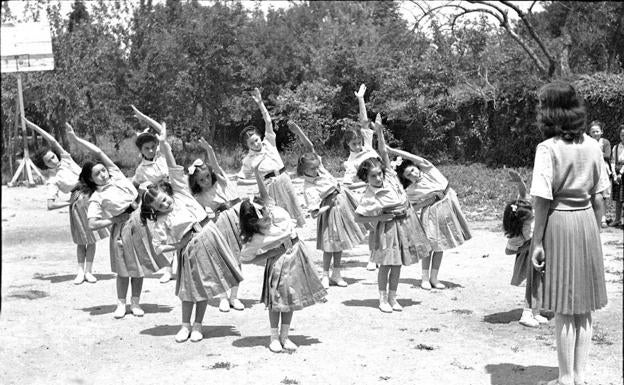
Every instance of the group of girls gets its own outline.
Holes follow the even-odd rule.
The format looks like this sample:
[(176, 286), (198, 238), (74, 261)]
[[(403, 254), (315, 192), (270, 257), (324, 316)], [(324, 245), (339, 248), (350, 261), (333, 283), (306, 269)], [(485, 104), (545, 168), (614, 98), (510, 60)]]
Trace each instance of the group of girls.
[[(44, 164), (56, 173), (51, 181), (61, 192), (73, 191), (70, 215), (74, 240), (78, 245), (79, 272), (75, 282), (92, 281), (91, 267), (96, 241), (110, 235), (111, 270), (117, 274), (117, 305), (113, 317), (122, 319), (126, 313), (126, 299), (129, 283), (132, 287), (130, 312), (136, 316), (144, 315), (139, 303), (144, 275), (165, 268), (161, 282), (167, 282), (177, 261), (176, 293), (182, 302), (182, 325), (175, 337), (176, 342), (203, 339), (201, 326), (209, 298), (220, 297), (220, 311), (243, 310), (244, 306), (237, 297), (237, 289), (242, 279), (241, 262), (264, 261), (265, 266), (261, 299), (268, 311), (271, 331), (270, 350), (275, 352), (297, 349), (287, 335), (294, 311), (324, 301), (330, 285), (348, 286), (340, 271), (341, 254), (361, 243), (369, 230), (370, 269), (378, 268), (379, 307), (382, 312), (402, 311), (396, 295), (401, 267), (423, 260), (422, 289), (445, 288), (437, 277), (443, 251), (461, 245), (471, 234), (456, 197), (448, 182), (434, 166), (424, 159), (386, 145), (380, 115), (374, 123), (368, 120), (364, 103), (365, 85), (356, 94), (360, 109), (360, 126), (345, 131), (345, 145), (350, 151), (342, 184), (323, 167), (322, 159), (297, 123), (288, 122), (288, 126), (304, 144), (305, 152), (298, 161), (297, 174), (304, 178), (304, 195), (310, 215), (317, 220), (317, 248), (323, 252), (323, 273), (319, 279), (311, 262), (312, 254), (297, 234), (296, 228), (304, 225), (305, 217), (276, 146), (276, 136), (270, 116), (257, 89), (251, 94), (266, 121), (264, 134), (251, 125), (241, 132), (241, 143), (248, 149), (239, 176), (249, 179), (254, 177), (260, 194), (253, 199), (241, 198), (220, 167), (210, 144), (201, 138), (199, 144), (206, 152), (206, 161), (197, 160), (186, 170), (177, 164), (166, 138), (166, 127), (133, 108), (136, 117), (150, 127), (135, 140), (142, 158), (132, 181), (128, 180), (106, 154), (93, 144), (76, 136), (68, 124), (68, 137), (97, 158), (97, 162), (86, 162), (81, 170), (50, 135), (30, 122), (61, 154), (60, 158), (51, 151), (42, 151)], [(378, 153), (371, 147), (374, 133), (378, 140)], [(52, 197), (48, 207), (62, 206)], [(389, 154), (399, 155), (398, 161), (390, 162)], [(193, 307), (196, 316), (191, 326)]]

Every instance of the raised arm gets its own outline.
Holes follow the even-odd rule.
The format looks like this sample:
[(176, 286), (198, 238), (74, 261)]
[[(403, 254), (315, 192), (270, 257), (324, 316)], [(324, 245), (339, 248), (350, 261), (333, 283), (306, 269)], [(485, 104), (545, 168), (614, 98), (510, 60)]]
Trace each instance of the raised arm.
[(316, 153), (313, 144), (298, 125), (292, 121), (288, 120), (287, 125), (291, 131), (295, 134), (296, 134), (303, 144), (306, 151), (307, 152), (309, 152)]
[(259, 191), (260, 196), (262, 200), (265, 204), (265, 206), (269, 199), (269, 195), (265, 185), (264, 180), (262, 175), (260, 175), (259, 168), (261, 161), (256, 164), (256, 165), (253, 170), (255, 176)]
[(134, 105), (131, 105), (132, 110), (133, 109), (135, 116), (138, 120), (142, 121), (148, 124), (151, 128), (155, 130), (158, 135), (162, 135), (163, 128), (162, 125), (153, 119), (139, 111)]
[(381, 123), (381, 117), (378, 113), (376, 119), (374, 123), (375, 130), (378, 138), (378, 152), (380, 155), (384, 164), (389, 167), (390, 162), (383, 132), (383, 126)]
[(508, 173), (510, 177), (511, 182), (513, 182), (517, 184), (518, 194), (519, 198), (524, 200), (528, 199), (527, 188), (525, 183), (519, 174), (519, 173), (514, 170), (509, 170)]
[(368, 129), (368, 120), (367, 113), (365, 105), (364, 97), (366, 90), (365, 84), (362, 84), (357, 92), (354, 92), (356, 97), (358, 101), (359, 113), (359, 121), (362, 129)]
[(171, 168), (178, 166), (172, 152), (170, 144), (167, 142), (166, 137), (167, 132), (166, 131), (166, 125), (163, 121), (163, 123), (159, 124), (160, 128), (160, 133), (158, 136), (160, 147), (161, 152), (165, 159), (168, 167)]
[(275, 134), (271, 118), (268, 111), (263, 102), (261, 94), (259, 88), (255, 88), (251, 95), (253, 99), (256, 103), (260, 109), (265, 123), (265, 134)]
[(398, 156), (411, 161), (419, 168), (428, 169), (434, 166), (427, 160), (423, 158), (405, 151), (398, 149), (393, 148), (386, 146), (388, 153)]
[(24, 118), (26, 125), (38, 133), (49, 143), (52, 148), (61, 154), (68, 154), (53, 136), (47, 132), (37, 125)]
[(225, 177), (225, 174), (223, 170), (220, 166), (218, 162), (213, 148), (203, 137), (198, 140), (199, 145), (206, 151), (208, 159), (209, 164), (218, 175)]
[(67, 132), (68, 138), (72, 139), (81, 147), (87, 151), (97, 156), (101, 163), (108, 168), (109, 167), (117, 167), (114, 163), (100, 148), (84, 139), (79, 138), (75, 133), (72, 126), (68, 123), (66, 123)]

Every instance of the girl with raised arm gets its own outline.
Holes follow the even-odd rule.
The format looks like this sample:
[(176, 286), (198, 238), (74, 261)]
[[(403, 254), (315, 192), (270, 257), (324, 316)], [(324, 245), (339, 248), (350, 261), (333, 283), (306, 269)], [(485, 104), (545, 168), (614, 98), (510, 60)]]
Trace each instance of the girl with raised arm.
[[(239, 217), (241, 200), (234, 186), (230, 182), (222, 168), (220, 167), (212, 146), (203, 138), (199, 138), (199, 144), (207, 153), (208, 165), (198, 158), (189, 168), (188, 183), (195, 199), (205, 208), (214, 215), (215, 223), (229, 244), (236, 259), (239, 260), (242, 243), (240, 235)], [(236, 310), (244, 310), (244, 304), (239, 300), (237, 295), (239, 287), (234, 285), (231, 290), (229, 297), (225, 294), (220, 297), (219, 311), (228, 312), (232, 307)]]
[[(32, 129), (37, 132), (49, 143), (50, 147), (40, 149), (34, 154), (33, 161), (38, 168), (49, 171), (49, 177), (46, 182), (49, 191), (47, 205), (48, 210), (58, 209), (69, 206), (70, 229), (73, 241), (76, 245), (77, 262), (78, 266), (77, 274), (73, 282), (77, 285), (85, 281), (92, 283), (98, 282), (96, 278), (92, 273), (92, 269), (96, 248), (96, 242), (109, 236), (109, 228), (103, 228), (93, 231), (88, 227), (87, 210), (89, 194), (83, 190), (82, 185), (78, 182), (81, 169), (74, 161), (71, 156), (56, 140), (53, 136), (35, 124), (25, 119), (26, 124)], [(61, 198), (60, 194), (70, 194), (68, 202)]]
[(111, 270), (117, 274), (116, 284), (118, 303), (114, 313), (114, 318), (123, 318), (126, 313), (126, 298), (129, 282), (132, 286), (131, 303), (131, 313), (136, 316), (143, 316), (144, 312), (139, 305), (139, 301), (144, 277), (147, 271), (156, 271), (148, 257), (137, 251), (135, 245), (143, 242), (138, 233), (132, 231), (140, 222), (139, 213), (135, 211), (138, 206), (137, 200), (138, 194), (131, 181), (126, 178), (121, 171), (105, 153), (95, 145), (77, 137), (72, 129), (68, 125), (68, 137), (72, 138), (77, 144), (98, 158), (99, 162), (95, 163), (90, 161), (83, 165), (80, 175), (80, 180), (91, 194), (87, 212), (89, 227), (93, 230), (111, 226), (110, 249)]
[[(206, 211), (191, 193), (183, 167), (177, 165), (166, 139), (166, 129), (163, 124), (161, 128), (160, 146), (169, 168), (169, 182), (163, 181), (147, 186), (142, 198), (141, 211), (141, 219), (154, 221), (153, 241), (154, 249), (159, 253), (177, 250), (179, 258), (178, 265), (178, 279), (176, 283), (176, 293), (182, 302), (182, 325), (175, 337), (176, 342), (183, 342), (190, 338), (194, 343), (203, 339), (202, 322), (209, 299), (223, 294), (228, 290), (238, 285), (242, 278), (237, 262), (226, 240), (213, 222), (209, 220)], [(193, 307), (195, 307), (195, 320), (191, 328), (190, 320)]]
[[(321, 157), (317, 154), (312, 143), (298, 125), (293, 122), (289, 121), (288, 126), (292, 132), (296, 134), (304, 145), (305, 153), (298, 159), (297, 174), (304, 177), (304, 197), (312, 218), (317, 218), (317, 249), (323, 251), (323, 273), (321, 281), (326, 289), (332, 283), (340, 287), (346, 287), (348, 283), (341, 277), (340, 264), (343, 250), (348, 250), (354, 248), (364, 239), (365, 234), (364, 227), (355, 223), (355, 209), (357, 202), (352, 193), (347, 189), (342, 188), (335, 178), (324, 168)], [(333, 258), (333, 271), (330, 278), (329, 269)]]
[(276, 137), (271, 118), (264, 104), (259, 90), (255, 87), (252, 97), (262, 112), (265, 124), (265, 132), (263, 141), (260, 132), (255, 126), (248, 126), (240, 133), (240, 139), (243, 147), (248, 149), (248, 153), (243, 160), (239, 174), (239, 178), (253, 178), (253, 169), (258, 168), (270, 196), (279, 206), (283, 207), (296, 222), (298, 227), (302, 227), (305, 223), (304, 215), (285, 167), (276, 147)]
[(360, 179), (368, 184), (356, 210), (356, 221), (363, 223), (370, 223), (374, 226), (369, 235), (369, 247), (371, 251), (371, 260), (379, 265), (378, 278), (378, 285), (380, 300), (379, 307), (382, 312), (402, 311), (402, 308), (395, 297), (399, 281), (401, 266), (406, 266), (416, 262), (430, 253), (431, 247), (418, 218), (409, 204), (407, 196), (390, 164), (383, 134), (383, 125), (374, 123), (378, 138), (381, 160), (377, 158), (371, 158), (364, 161), (360, 166), (357, 174)]
[(431, 255), (422, 259), (422, 273), (421, 288), (428, 290), (432, 288), (444, 289), (445, 285), (438, 280), (438, 274), (444, 250), (453, 249), (472, 237), (468, 224), (463, 214), (455, 192), (450, 186), (448, 181), (433, 164), (423, 158), (401, 150), (389, 148), (388, 152), (399, 157), (395, 163), (395, 169), (398, 177), (407, 194), (409, 201), (416, 212), (420, 211), (421, 222), (433, 249)]
[[(310, 253), (304, 242), (298, 238), (293, 222), (286, 211), (273, 203), (264, 185), (264, 180), (257, 166), (254, 171), (264, 206), (245, 200), (241, 203), (240, 216), (241, 236), (244, 243), (241, 252), (241, 261), (248, 262), (260, 257), (266, 259), (261, 299), (269, 312), (271, 335), (269, 349), (273, 352), (280, 352), (285, 349), (291, 351), (298, 348), (288, 337), (289, 330), (294, 311), (299, 310), (319, 302), (324, 302), (327, 293), (316, 274), (310, 259)], [(281, 320), (281, 329), (277, 330)]]

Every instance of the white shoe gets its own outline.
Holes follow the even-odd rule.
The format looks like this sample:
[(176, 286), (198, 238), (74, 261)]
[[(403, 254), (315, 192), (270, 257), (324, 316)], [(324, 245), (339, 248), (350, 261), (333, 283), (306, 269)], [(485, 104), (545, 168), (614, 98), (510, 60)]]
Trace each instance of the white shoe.
[(381, 291), (380, 294), (379, 304), (379, 308), (382, 312), (387, 313), (392, 313), (392, 308), (388, 302), (387, 295), (385, 291)]
[(321, 282), (324, 288), (327, 289), (331, 286), (330, 285), (329, 278), (327, 274), (323, 274), (322, 279), (321, 277)]
[(183, 323), (180, 330), (178, 332), (175, 336), (175, 341), (179, 343), (184, 342), (189, 339), (191, 333), (190, 324)]
[(396, 299), (396, 292), (389, 292), (388, 295), (388, 303), (391, 307), (393, 311), (401, 311), (404, 309), (403, 308), (398, 302)]
[(372, 262), (369, 261), (366, 267), (367, 270), (370, 271), (374, 271), (378, 268), (377, 267), (376, 263)]
[(237, 298), (230, 298), (229, 303), (230, 307), (238, 311), (241, 311), (245, 309), (245, 307), (243, 303)]
[(523, 313), (520, 320), (519, 321), (520, 324), (524, 326), (534, 328), (539, 327), (539, 323), (532, 314), (533, 313)]
[(297, 350), (298, 346), (292, 342), (289, 338), (286, 337), (285, 339), (280, 339), (280, 342), (282, 346), (285, 350), (292, 351), (293, 351)]
[(339, 268), (333, 270), (332, 275), (330, 279), (330, 283), (333, 282), (336, 286), (341, 287), (347, 287), (348, 285), (346, 281), (341, 277), (341, 272)]
[(163, 274), (159, 280), (159, 282), (164, 284), (165, 283), (169, 282), (172, 278), (172, 273), (167, 270), (163, 273)]
[(77, 285), (81, 284), (84, 282), (85, 278), (85, 273), (81, 271), (81, 272), (78, 273), (73, 281), (74, 284)]
[(123, 318), (125, 316), (126, 312), (126, 305), (125, 301), (119, 301), (115, 310), (113, 314), (114, 318), (119, 319)]
[(190, 334), (190, 338), (191, 342), (198, 342), (202, 340), (203, 339), (202, 328), (202, 324), (200, 323), (194, 323)]
[(138, 317), (142, 317), (145, 314), (142, 308), (140, 307), (139, 302), (139, 298), (137, 297), (131, 297), (131, 302), (130, 309), (133, 315)]
[(282, 345), (279, 340), (280, 339), (272, 339), (269, 346), (270, 351), (277, 353), (282, 352), (283, 348), (282, 349)]
[(221, 298), (220, 300), (219, 307), (219, 311), (224, 312), (229, 312), (230, 310), (230, 303), (228, 299), (226, 298)]
[(533, 316), (535, 320), (536, 320), (541, 324), (545, 324), (549, 323), (549, 320), (545, 317), (544, 317), (539, 314), (534, 314)]
[(86, 273), (85, 274), (85, 280), (89, 283), (96, 283), (97, 281), (97, 279), (92, 273), (88, 272)]

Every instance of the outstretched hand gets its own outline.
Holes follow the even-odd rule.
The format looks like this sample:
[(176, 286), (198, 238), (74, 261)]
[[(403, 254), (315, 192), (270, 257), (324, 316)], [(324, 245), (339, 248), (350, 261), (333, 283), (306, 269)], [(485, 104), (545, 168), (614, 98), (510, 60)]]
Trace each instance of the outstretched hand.
[(66, 132), (67, 134), (72, 136), (76, 136), (75, 132), (72, 126), (67, 122), (65, 124), (66, 128)]
[(371, 125), (378, 134), (382, 133), (383, 129), (381, 115), (378, 113), (374, 122), (371, 122)]
[(159, 140), (161, 142), (166, 140), (167, 134), (166, 124), (165, 122), (161, 122), (160, 125), (160, 132), (157, 136)]
[(515, 183), (523, 182), (523, 181), (520, 175), (517, 171), (513, 170), (509, 170), (508, 172), (510, 179), (511, 182), (517, 182)]
[(360, 98), (364, 98), (365, 92), (366, 92), (366, 88), (365, 84), (361, 84), (359, 90), (356, 92), (354, 92), (355, 96), (359, 99)]
[(254, 101), (258, 104), (262, 103), (262, 98), (260, 90), (256, 87), (252, 92), (251, 95)]

